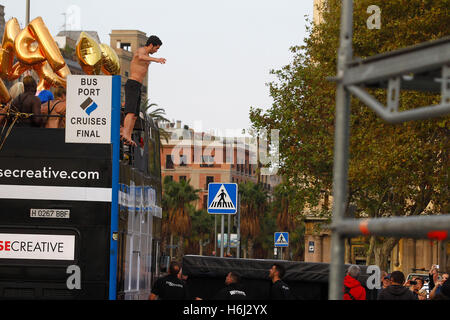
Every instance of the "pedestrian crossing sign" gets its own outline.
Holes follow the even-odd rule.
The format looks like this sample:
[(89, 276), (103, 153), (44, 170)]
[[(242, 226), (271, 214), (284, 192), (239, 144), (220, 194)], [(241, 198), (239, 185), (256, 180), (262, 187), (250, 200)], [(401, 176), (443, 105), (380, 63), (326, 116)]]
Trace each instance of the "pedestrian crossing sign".
[(274, 235), (274, 241), (275, 247), (288, 247), (289, 241), (289, 233), (287, 232), (276, 232)]
[(213, 214), (235, 214), (237, 211), (237, 193), (238, 191), (237, 184), (233, 183), (208, 183), (208, 204), (207, 209), (208, 213)]

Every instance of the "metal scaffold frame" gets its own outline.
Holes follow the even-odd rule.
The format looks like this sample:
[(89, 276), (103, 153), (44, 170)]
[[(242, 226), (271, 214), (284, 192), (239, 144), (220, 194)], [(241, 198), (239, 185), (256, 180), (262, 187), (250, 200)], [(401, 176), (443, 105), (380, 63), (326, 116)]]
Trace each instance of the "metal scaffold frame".
[[(353, 0), (342, 0), (340, 42), (337, 65), (337, 77), (333, 80), (337, 81), (333, 179), (333, 198), (331, 252), (329, 300), (341, 300), (343, 296), (345, 237), (367, 235), (388, 236), (414, 238), (427, 238), (437, 240), (446, 240), (450, 231), (450, 215), (425, 216), (367, 219), (345, 219), (348, 188), (349, 141), (350, 133), (350, 102), (351, 94), (358, 98), (389, 124), (415, 120), (427, 119), (450, 114), (450, 37), (379, 55), (363, 60), (353, 61), (352, 43), (353, 31)], [(441, 92), (442, 99), (439, 105), (421, 107), (404, 111), (398, 109), (401, 89), (435, 92)], [(385, 107), (367, 92), (363, 87), (387, 88), (387, 106)]]

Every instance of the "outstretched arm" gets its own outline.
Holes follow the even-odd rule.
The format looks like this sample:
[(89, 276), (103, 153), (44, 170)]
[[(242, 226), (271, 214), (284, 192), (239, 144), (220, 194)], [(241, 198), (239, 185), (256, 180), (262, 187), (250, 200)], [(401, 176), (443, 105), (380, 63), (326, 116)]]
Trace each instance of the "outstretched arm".
[(138, 51), (138, 58), (143, 61), (157, 62), (158, 63), (165, 64), (166, 60), (165, 58), (157, 58), (149, 56), (144, 52), (140, 51), (139, 53)]

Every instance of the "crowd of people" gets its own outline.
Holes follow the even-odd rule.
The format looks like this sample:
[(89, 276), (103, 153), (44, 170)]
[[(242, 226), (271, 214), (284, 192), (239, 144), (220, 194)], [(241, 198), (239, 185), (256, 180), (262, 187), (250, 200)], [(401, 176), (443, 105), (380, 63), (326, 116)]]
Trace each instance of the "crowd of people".
[[(450, 274), (446, 273), (439, 274), (439, 270), (437, 266), (433, 265), (429, 272), (428, 277), (422, 276), (413, 276), (410, 280), (405, 279), (405, 275), (400, 271), (393, 271), (392, 273), (382, 272), (381, 279), (381, 288), (377, 290), (376, 300), (450, 300), (450, 281), (447, 281)], [(360, 268), (355, 265), (350, 266), (344, 279), (344, 300), (366, 300), (366, 290), (358, 280), (360, 273)]]
[[(33, 127), (56, 128), (65, 128), (66, 100), (66, 90), (62, 87), (56, 87), (53, 91), (47, 90), (42, 90), (38, 92), (36, 82), (32, 76), (25, 76), (22, 82), (18, 82), (13, 85), (9, 91), (11, 98), (10, 102), (5, 106), (1, 108), (0, 113), (13, 113), (19, 116), (15, 124), (18, 127)], [(0, 124), (5, 121), (6, 117), (0, 115)]]
[[(439, 273), (437, 266), (433, 265), (429, 273), (428, 277), (415, 276), (407, 280), (402, 271), (393, 271), (392, 273), (382, 272), (381, 277), (381, 288), (375, 290), (376, 297), (371, 296), (371, 300), (450, 300), (450, 281), (447, 281), (449, 276), (448, 273)], [(181, 266), (177, 261), (172, 261), (169, 266), (168, 275), (160, 278), (156, 281), (149, 297), (150, 300), (203, 300), (202, 298), (196, 297), (191, 295), (187, 284), (187, 276), (183, 275)], [(218, 290), (216, 294), (211, 296), (210, 300), (246, 300), (250, 298), (245, 287), (242, 283), (240, 275), (234, 271), (230, 271), (226, 276), (223, 289)], [(282, 280), (286, 271), (282, 264), (275, 263), (268, 271), (268, 277), (270, 280), (270, 300), (296, 300), (295, 296), (291, 291), (289, 285)], [(356, 265), (352, 265), (348, 269), (344, 279), (343, 294), (343, 300), (369, 300), (369, 294), (359, 280), (361, 271), (360, 267)]]

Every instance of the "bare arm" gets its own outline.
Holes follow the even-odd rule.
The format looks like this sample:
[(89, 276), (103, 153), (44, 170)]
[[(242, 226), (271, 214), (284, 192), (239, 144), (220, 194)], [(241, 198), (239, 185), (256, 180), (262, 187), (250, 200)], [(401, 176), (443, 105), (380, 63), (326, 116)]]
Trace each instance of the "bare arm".
[(429, 295), (430, 295), (430, 299), (434, 299), (436, 295), (437, 288), (439, 288), (442, 284), (440, 280), (431, 291)]
[(155, 62), (163, 64), (165, 64), (166, 60), (165, 58), (156, 58), (145, 55), (139, 55), (139, 59), (142, 60), (146, 61)]
[[(41, 104), (39, 98), (35, 97), (30, 97), (28, 101), (27, 102), (31, 104), (32, 113), (35, 115), (41, 115)], [(33, 123), (37, 126), (42, 126), (40, 125), (44, 122), (42, 117), (33, 117), (35, 116), (31, 117)]]
[(143, 61), (155, 62), (163, 64), (167, 61), (166, 60), (165, 58), (158, 58), (152, 57), (146, 54), (145, 51), (145, 50), (138, 49), (137, 54), (138, 58)]

